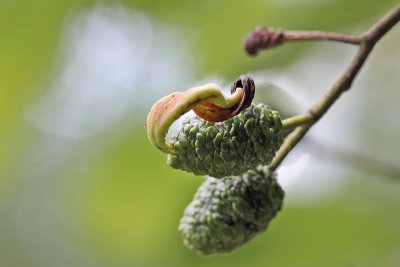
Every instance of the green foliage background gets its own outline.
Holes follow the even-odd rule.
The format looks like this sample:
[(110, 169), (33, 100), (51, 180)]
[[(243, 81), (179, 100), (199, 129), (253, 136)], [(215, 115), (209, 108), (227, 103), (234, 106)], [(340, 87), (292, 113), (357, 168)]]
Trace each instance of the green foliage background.
[[(398, 266), (400, 262), (400, 190), (398, 182), (386, 179), (381, 175), (355, 169), (345, 174), (348, 184), (330, 200), (286, 204), (266, 233), (256, 238), (246, 246), (230, 254), (210, 257), (201, 257), (183, 247), (177, 227), (184, 208), (190, 201), (202, 178), (170, 168), (165, 163), (165, 156), (149, 144), (143, 125), (146, 115), (145, 111), (132, 112), (125, 120), (88, 138), (73, 140), (49, 135), (50, 144), (59, 142), (79, 148), (79, 152), (68, 157), (54, 168), (38, 174), (32, 166), (46, 167), (51, 158), (40, 154), (40, 140), (44, 134), (25, 119), (27, 107), (46, 93), (53, 75), (57, 72), (54, 68), (62, 30), (71, 15), (94, 8), (98, 4), (94, 1), (2, 0), (0, 7), (0, 266)], [(290, 44), (252, 58), (245, 55), (242, 48), (242, 42), (246, 34), (257, 25), (267, 25), (284, 29), (306, 29), (357, 33), (367, 28), (399, 1), (381, 0), (284, 1), (286, 5), (279, 2), (253, 0), (249, 1), (228, 0), (220, 1), (139, 1), (102, 1), (101, 6), (119, 5), (124, 8), (143, 12), (153, 20), (177, 28), (187, 40), (194, 59), (195, 76), (199, 79), (208, 75), (217, 75), (232, 81), (240, 74), (259, 69), (283, 68), (309, 55), (311, 43)], [(361, 139), (367, 151), (382, 155), (395, 162), (399, 162), (400, 137), (397, 132), (381, 133), (372, 130)], [(395, 91), (385, 91), (385, 84), (380, 84), (380, 99), (397, 97)], [(396, 119), (387, 128), (398, 129), (400, 120)], [(364, 118), (373, 124), (373, 110)], [(169, 92), (186, 88), (165, 88)], [(32, 203), (27, 209), (20, 201)], [(387, 119), (376, 116), (376, 120)]]

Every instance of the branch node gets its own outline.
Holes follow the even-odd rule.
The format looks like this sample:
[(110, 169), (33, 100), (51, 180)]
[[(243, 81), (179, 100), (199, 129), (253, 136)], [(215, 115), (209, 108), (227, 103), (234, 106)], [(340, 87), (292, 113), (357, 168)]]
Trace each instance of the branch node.
[(313, 121), (315, 122), (319, 120), (321, 116), (316, 112), (314, 110), (310, 109), (308, 112), (312, 118)]

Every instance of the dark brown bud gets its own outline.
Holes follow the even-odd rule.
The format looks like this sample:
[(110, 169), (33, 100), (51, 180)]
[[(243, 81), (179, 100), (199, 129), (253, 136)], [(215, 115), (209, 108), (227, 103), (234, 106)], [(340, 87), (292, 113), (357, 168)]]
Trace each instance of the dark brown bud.
[(251, 55), (256, 55), (259, 50), (268, 48), (276, 46), (281, 44), (284, 40), (284, 34), (282, 30), (277, 30), (275, 29), (262, 27), (258, 26), (251, 32), (247, 35), (245, 42), (245, 48), (247, 52)]

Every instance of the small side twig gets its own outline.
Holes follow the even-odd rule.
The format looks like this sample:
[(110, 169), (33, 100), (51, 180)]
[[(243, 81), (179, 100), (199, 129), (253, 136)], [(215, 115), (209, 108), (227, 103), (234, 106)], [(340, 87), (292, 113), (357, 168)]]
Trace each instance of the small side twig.
[(340, 96), (344, 92), (350, 88), (354, 79), (360, 70), (375, 45), (400, 19), (400, 5), (399, 5), (388, 13), (361, 36), (361, 41), (359, 50), (345, 71), (325, 94), (308, 112), (308, 117), (314, 118), (312, 122), (308, 122), (301, 126), (299, 126), (290, 134), (286, 137), (283, 144), (270, 165), (269, 166), (270, 170), (275, 170), (280, 164), (291, 150), (292, 150), (308, 131), (327, 111)]
[(362, 40), (361, 36), (352, 35), (348, 35), (337, 33), (326, 32), (314, 31), (285, 31), (284, 34), (284, 39), (285, 41), (308, 40), (327, 40), (340, 42), (352, 44), (360, 44)]
[(346, 43), (359, 45), (362, 41), (362, 37), (360, 36), (340, 34), (341, 33), (335, 33), (315, 31), (284, 31), (277, 29), (261, 27), (257, 27), (246, 37), (245, 44), (245, 48), (247, 52), (251, 55), (256, 55), (259, 50), (274, 47), (279, 45), (285, 42), (291, 41), (310, 40), (327, 40)]
[(288, 133), (295, 129), (296, 127), (313, 123), (314, 119), (315, 120), (311, 113), (306, 113), (306, 114), (288, 118), (282, 121), (283, 129), (284, 129), (284, 133)]

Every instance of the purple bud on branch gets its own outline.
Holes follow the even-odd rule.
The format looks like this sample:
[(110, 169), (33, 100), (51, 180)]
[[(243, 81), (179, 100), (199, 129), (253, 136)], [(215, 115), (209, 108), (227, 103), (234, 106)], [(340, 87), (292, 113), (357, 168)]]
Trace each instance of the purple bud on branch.
[(256, 55), (259, 50), (277, 46), (281, 44), (284, 40), (284, 33), (282, 30), (257, 26), (253, 31), (249, 33), (245, 40), (245, 48), (247, 52), (251, 55)]

